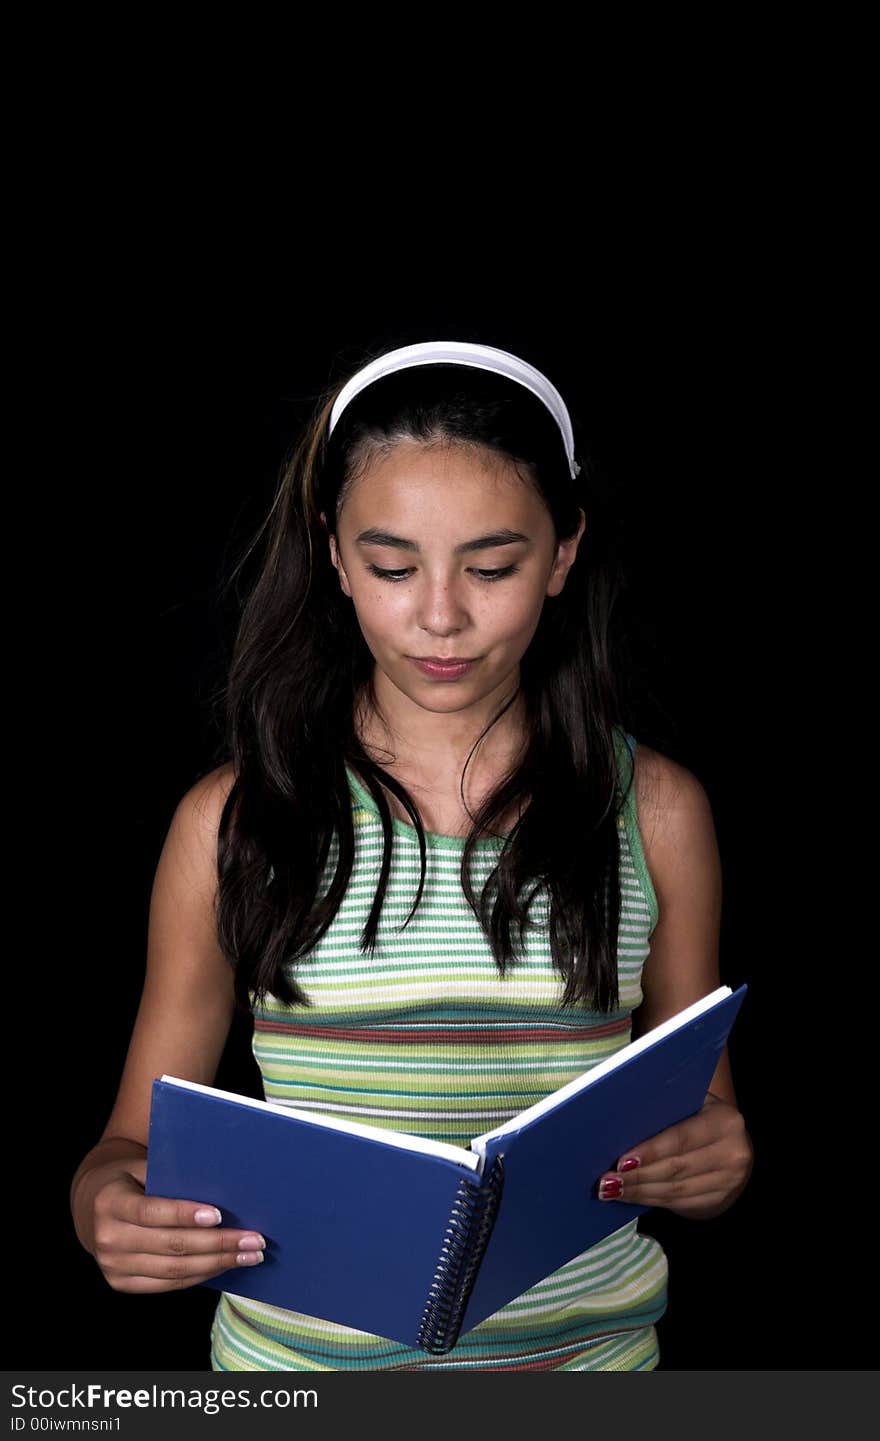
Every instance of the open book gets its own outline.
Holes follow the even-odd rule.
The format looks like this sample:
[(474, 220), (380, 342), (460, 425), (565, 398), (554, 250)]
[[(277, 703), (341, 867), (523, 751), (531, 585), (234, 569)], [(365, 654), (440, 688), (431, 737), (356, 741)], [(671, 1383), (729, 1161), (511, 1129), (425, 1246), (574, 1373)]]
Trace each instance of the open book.
[(747, 988), (723, 986), (464, 1148), (370, 1125), (330, 1118), (167, 1076), (153, 1082), (145, 1193), (216, 1204), (225, 1225), (258, 1230), (267, 1240), (263, 1264), (232, 1268), (203, 1285), (347, 1325), (435, 1353), (447, 1352), (461, 1335), (648, 1207), (597, 1200), (597, 1182), (622, 1153), (699, 1110)]

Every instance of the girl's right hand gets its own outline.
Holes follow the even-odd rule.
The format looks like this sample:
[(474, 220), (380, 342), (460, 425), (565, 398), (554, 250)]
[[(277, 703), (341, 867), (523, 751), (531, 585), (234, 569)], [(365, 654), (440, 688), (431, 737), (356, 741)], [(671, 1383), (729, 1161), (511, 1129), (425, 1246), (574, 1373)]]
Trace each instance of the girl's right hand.
[(124, 1172), (115, 1164), (109, 1179), (95, 1190), (92, 1201), (92, 1254), (110, 1286), (116, 1290), (135, 1293), (159, 1292), (190, 1287), (239, 1265), (248, 1266), (262, 1263), (265, 1239), (258, 1233), (220, 1226), (220, 1211), (203, 1203), (144, 1195), (147, 1160), (127, 1159)]

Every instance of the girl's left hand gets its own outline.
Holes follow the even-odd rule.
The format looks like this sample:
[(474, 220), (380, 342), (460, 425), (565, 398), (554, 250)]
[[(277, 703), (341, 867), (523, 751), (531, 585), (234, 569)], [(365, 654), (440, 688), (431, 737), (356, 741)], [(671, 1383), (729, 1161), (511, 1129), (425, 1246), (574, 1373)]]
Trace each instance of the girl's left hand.
[(662, 1207), (689, 1218), (707, 1219), (718, 1215), (730, 1207), (747, 1185), (753, 1162), (753, 1147), (742, 1116), (736, 1107), (709, 1092), (700, 1112), (620, 1155), (615, 1171), (603, 1173), (598, 1187), (600, 1200), (621, 1200), (625, 1203)]

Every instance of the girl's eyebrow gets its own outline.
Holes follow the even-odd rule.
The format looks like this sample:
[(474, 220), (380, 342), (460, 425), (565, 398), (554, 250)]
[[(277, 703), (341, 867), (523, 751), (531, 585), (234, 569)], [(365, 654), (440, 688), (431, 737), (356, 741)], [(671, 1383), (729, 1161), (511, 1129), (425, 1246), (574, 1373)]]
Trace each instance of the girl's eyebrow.
[[(524, 534), (507, 529), (502, 529), (456, 545), (454, 554), (463, 554), (520, 542), (531, 544), (530, 538)], [(358, 545), (374, 545), (420, 553), (421, 548), (416, 541), (396, 536), (380, 529), (370, 528), (360, 533), (355, 539)]]

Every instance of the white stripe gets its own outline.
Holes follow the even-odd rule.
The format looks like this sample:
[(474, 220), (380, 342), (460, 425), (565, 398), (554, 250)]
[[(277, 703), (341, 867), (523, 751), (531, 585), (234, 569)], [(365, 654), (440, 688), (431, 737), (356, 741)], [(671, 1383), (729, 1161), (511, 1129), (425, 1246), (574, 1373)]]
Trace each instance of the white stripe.
[[(306, 1065), (338, 1068), (342, 1070), (362, 1071), (371, 1080), (377, 1071), (397, 1071), (424, 1077), (423, 1064), (418, 1066), (402, 1061), (378, 1061), (372, 1067), (363, 1059), (344, 1057), (333, 1058), (275, 1050), (260, 1046), (259, 1051), (261, 1063), (289, 1066)], [(540, 1056), (518, 1062), (512, 1059), (505, 1063), (505, 1073), (524, 1074), (539, 1070), (542, 1075), (548, 1072), (567, 1072), (575, 1069), (577, 1075), (582, 1073), (576, 1069), (577, 1063), (572, 1057), (557, 1059)], [(482, 1074), (504, 1081), (499, 1075), (497, 1063), (468, 1062), (468, 1074)], [(447, 1062), (437, 1061), (431, 1057), (431, 1072), (447, 1072), (458, 1075), (461, 1071), (461, 1061)], [(284, 1078), (274, 1071), (271, 1079), (274, 1084)]]
[[(427, 1120), (442, 1122), (455, 1121), (480, 1121), (485, 1118), (491, 1119), (500, 1116), (509, 1119), (510, 1107), (505, 1108), (500, 1106), (482, 1111), (460, 1111), (448, 1112), (441, 1110), (417, 1111), (406, 1109), (371, 1107), (339, 1104), (329, 1107), (324, 1103), (297, 1099), (295, 1109), (309, 1109), (326, 1112), (329, 1116), (341, 1113), (360, 1116), (381, 1116), (391, 1118), (401, 1118), (408, 1121)], [(278, 1098), (278, 1104), (285, 1105), (290, 1103), (283, 1098)], [(448, 1104), (447, 1097), (439, 1098), (442, 1104)]]

